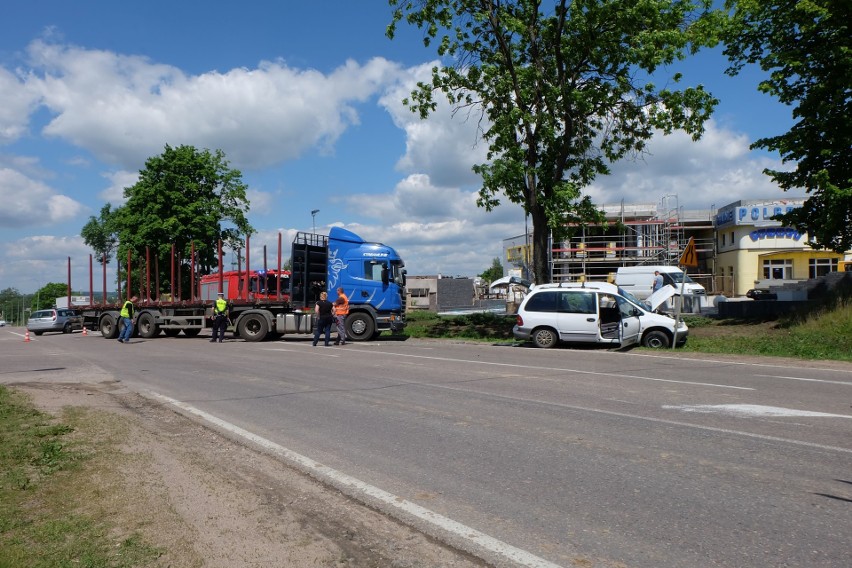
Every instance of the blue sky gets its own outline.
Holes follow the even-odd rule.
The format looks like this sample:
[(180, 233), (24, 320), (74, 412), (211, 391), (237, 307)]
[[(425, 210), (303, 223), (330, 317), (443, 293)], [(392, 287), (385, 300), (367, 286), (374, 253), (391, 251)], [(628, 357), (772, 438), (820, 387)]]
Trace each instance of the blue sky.
[[(420, 31), (402, 27), (393, 42), (383, 35), (391, 13), (385, 1), (317, 0), (312, 2), (159, 0), (129, 3), (100, 0), (6, 0), (0, 28), (0, 286), (30, 293), (48, 282), (65, 282), (68, 256), (72, 258), (74, 289), (88, 288), (88, 249), (79, 236), (80, 229), (105, 203), (122, 204), (122, 188), (133, 184), (146, 159), (162, 152), (166, 144), (223, 150), (250, 188), (250, 221), (260, 233), (252, 238), (253, 249), (267, 243), (271, 261), (281, 231), (286, 247), (295, 231), (312, 229), (314, 208), (318, 233), (336, 224), (395, 247), (405, 259), (409, 274), (477, 275), (501, 254), (501, 239), (524, 233), (521, 207), (506, 202), (490, 214), (476, 207), (477, 180), (469, 167), (484, 160), (485, 147), (477, 142), (472, 124), (451, 116), (448, 107), (422, 122), (400, 103), (436, 61), (434, 52), (423, 48)], [(722, 101), (701, 142), (692, 144), (684, 134), (656, 138), (646, 159), (621, 163), (587, 190), (597, 203), (660, 203), (665, 196), (676, 195), (681, 208), (710, 210), (740, 199), (802, 197), (781, 193), (761, 172), (764, 167), (780, 167), (776, 157), (747, 149), (755, 139), (784, 132), (791, 124), (790, 109), (757, 91), (758, 69), (733, 79), (722, 74), (726, 63), (717, 51), (703, 54), (679, 66), (687, 84), (703, 83)]]

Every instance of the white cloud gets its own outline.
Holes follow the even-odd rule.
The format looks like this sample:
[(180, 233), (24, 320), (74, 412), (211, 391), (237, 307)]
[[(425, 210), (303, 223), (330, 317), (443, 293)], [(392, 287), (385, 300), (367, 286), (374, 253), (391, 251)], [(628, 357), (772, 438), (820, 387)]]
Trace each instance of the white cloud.
[(100, 175), (110, 182), (109, 186), (98, 194), (100, 198), (116, 207), (124, 204), (126, 200), (124, 196), (124, 189), (135, 185), (139, 179), (139, 173), (134, 171), (119, 170), (119, 171), (106, 172)]
[(677, 196), (678, 205), (687, 209), (709, 209), (713, 206), (718, 208), (741, 199), (757, 199), (799, 196), (784, 193), (761, 171), (765, 168), (782, 168), (781, 163), (749, 150), (747, 136), (720, 126), (712, 120), (707, 123), (704, 138), (694, 143), (688, 135), (679, 132), (668, 136), (657, 135), (648, 146), (650, 154), (637, 161), (626, 160), (613, 165), (611, 176), (599, 177), (586, 191), (597, 204), (628, 203), (658, 203), (666, 196)]
[(32, 87), (4, 68), (0, 67), (0, 98), (4, 101), (0, 105), (0, 144), (12, 142), (24, 135), (27, 131), (30, 112), (34, 109), (38, 99), (38, 94)]
[(45, 127), (44, 134), (62, 138), (93, 153), (105, 162), (138, 169), (146, 157), (161, 153), (165, 142), (173, 146), (184, 144), (223, 150), (235, 167), (258, 168), (297, 158), (313, 147), (329, 153), (341, 134), (360, 119), (351, 103), (367, 100), (396, 72), (397, 65), (378, 57), (362, 65), (350, 60), (330, 74), (291, 68), (281, 61), (261, 63), (256, 69), (234, 69), (224, 73), (214, 71), (191, 77), (174, 67), (150, 62), (146, 58), (34, 41), (28, 51), (36, 71), (27, 79), (27, 86), (40, 90), (42, 103), (55, 115)]
[(334, 223), (351, 230), (366, 240), (384, 242), (398, 250), (412, 274), (476, 275), (489, 268), (492, 259), (502, 255), (502, 240), (522, 232), (524, 220), (521, 206), (507, 202), (490, 213), (476, 206), (476, 192), (457, 188), (435, 186), (426, 174), (415, 174), (403, 179), (389, 195), (353, 195), (346, 198), (350, 208), (356, 208), (363, 215), (380, 220), (395, 220), (386, 225), (379, 223), (374, 225)]
[(437, 109), (430, 114), (429, 120), (423, 120), (402, 103), (403, 98), (409, 98), (418, 81), (429, 80), (432, 66), (436, 63), (430, 63), (409, 69), (399, 74), (399, 81), (391, 85), (380, 99), (380, 103), (390, 114), (395, 124), (406, 132), (406, 151), (396, 167), (406, 173), (425, 173), (437, 184), (449, 186), (476, 184), (479, 179), (471, 170), (472, 165), (486, 162), (487, 144), (480, 139), (479, 124), (480, 115), (477, 110), (454, 112), (445, 98), (436, 93)]
[[(72, 237), (58, 237), (50, 235), (40, 235), (23, 238), (7, 244), (3, 260), (0, 264), (0, 282), (9, 283), (2, 286), (11, 286), (24, 293), (31, 293), (50, 282), (66, 283), (68, 278), (69, 257), (71, 261), (71, 283), (74, 290), (86, 290), (90, 287), (88, 256), (91, 252), (78, 234)], [(93, 260), (93, 288), (100, 290), (102, 279), (102, 269), (97, 262)], [(108, 269), (108, 282), (114, 282), (114, 272)]]
[(83, 205), (67, 196), (58, 193), (43, 183), (27, 176), (16, 170), (10, 168), (0, 167), (0, 201), (3, 205), (0, 209), (0, 226), (15, 228), (45, 226), (71, 219), (85, 210)]

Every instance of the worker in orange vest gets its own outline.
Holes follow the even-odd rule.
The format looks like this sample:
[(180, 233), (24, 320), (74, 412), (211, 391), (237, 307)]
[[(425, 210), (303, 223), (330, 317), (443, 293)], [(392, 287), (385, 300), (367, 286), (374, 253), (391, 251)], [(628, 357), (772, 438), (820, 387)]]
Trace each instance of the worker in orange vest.
[(337, 290), (338, 296), (334, 303), (334, 312), (338, 335), (334, 345), (345, 345), (346, 339), (345, 321), (349, 311), (349, 303), (348, 298), (345, 294), (343, 288), (339, 287)]

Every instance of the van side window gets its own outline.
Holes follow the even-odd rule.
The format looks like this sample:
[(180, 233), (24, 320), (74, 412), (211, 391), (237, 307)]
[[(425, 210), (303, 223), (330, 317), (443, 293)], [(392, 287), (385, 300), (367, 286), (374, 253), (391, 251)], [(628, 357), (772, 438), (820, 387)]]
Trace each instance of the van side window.
[(635, 306), (625, 299), (616, 295), (616, 301), (622, 318), (626, 318), (633, 317), (638, 310)]
[(554, 291), (555, 292), (542, 292), (531, 296), (527, 302), (525, 309), (528, 311), (539, 312), (552, 312), (557, 310), (558, 293)]
[(559, 311), (571, 313), (592, 314), (597, 314), (595, 293), (591, 292), (563, 292), (562, 299)]

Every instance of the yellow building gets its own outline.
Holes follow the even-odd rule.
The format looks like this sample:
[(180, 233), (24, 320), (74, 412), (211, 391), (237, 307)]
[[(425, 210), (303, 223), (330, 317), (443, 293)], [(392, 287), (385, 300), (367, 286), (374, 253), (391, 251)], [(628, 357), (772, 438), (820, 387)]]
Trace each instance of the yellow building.
[(844, 260), (844, 255), (828, 251), (816, 251), (807, 245), (807, 236), (772, 219), (776, 215), (786, 213), (802, 205), (803, 200), (789, 199), (768, 201), (738, 201), (720, 209), (715, 218), (716, 234), (715, 277), (718, 292), (728, 296), (742, 296), (751, 288), (766, 288), (820, 277), (831, 271), (837, 271), (839, 263)]

